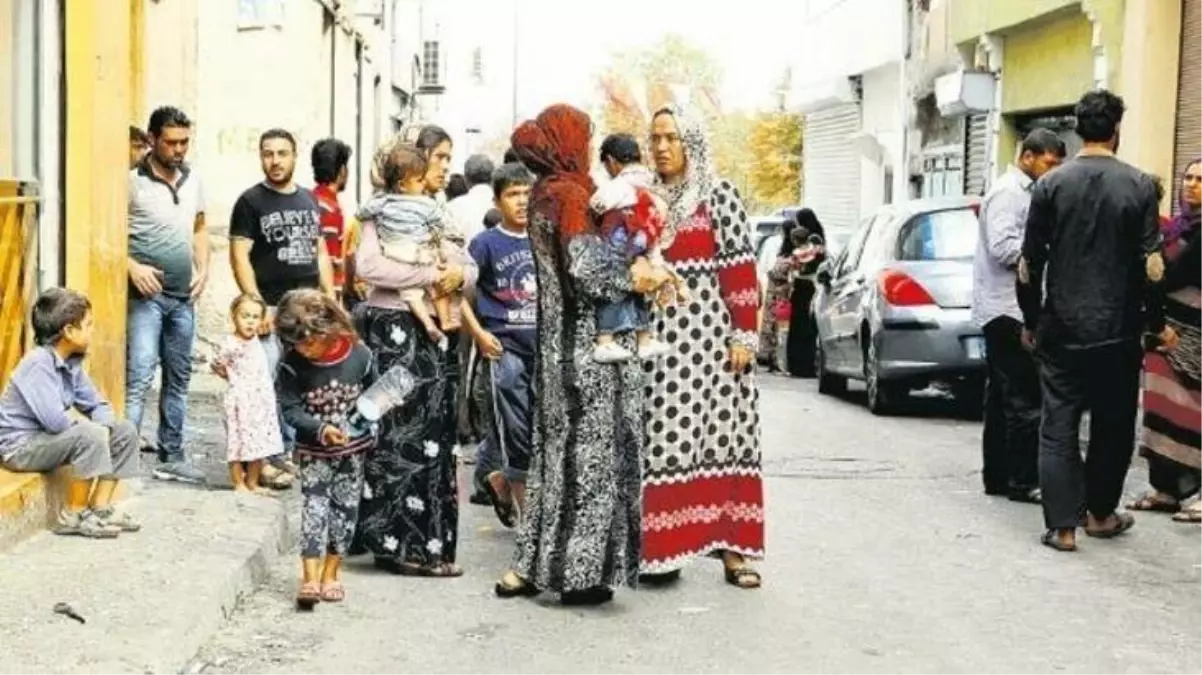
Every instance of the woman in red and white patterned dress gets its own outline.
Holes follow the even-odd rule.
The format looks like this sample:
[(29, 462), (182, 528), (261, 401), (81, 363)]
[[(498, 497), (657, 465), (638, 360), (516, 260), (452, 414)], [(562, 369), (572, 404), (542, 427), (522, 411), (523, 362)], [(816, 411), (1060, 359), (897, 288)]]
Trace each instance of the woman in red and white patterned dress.
[(758, 588), (762, 578), (746, 561), (764, 556), (764, 518), (757, 386), (752, 368), (757, 347), (758, 284), (747, 216), (739, 194), (729, 182), (717, 179), (711, 168), (708, 141), (701, 123), (675, 105), (657, 111), (652, 121), (651, 148), (660, 184), (669, 201), (668, 227), (661, 240), (665, 259), (688, 285), (689, 302), (663, 309), (657, 317), (657, 335), (672, 348), (667, 357), (649, 366), (647, 435), (644, 466), (642, 575), (645, 582), (665, 582), (677, 578), (684, 563), (696, 556), (721, 556), (727, 582), (741, 588)]

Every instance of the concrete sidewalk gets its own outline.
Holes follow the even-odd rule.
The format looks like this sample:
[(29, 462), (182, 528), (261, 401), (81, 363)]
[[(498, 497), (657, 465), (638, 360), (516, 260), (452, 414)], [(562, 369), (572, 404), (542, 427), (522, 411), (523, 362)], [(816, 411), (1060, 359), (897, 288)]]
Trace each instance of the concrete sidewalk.
[[(288, 516), (295, 498), (291, 492), (275, 498), (236, 494), (228, 489), (217, 385), (207, 374), (194, 377), (186, 435), (189, 454), (211, 476), (208, 490), (145, 479), (133, 498), (122, 505), (143, 522), (143, 531), (108, 541), (93, 541), (44, 533), (20, 543), (0, 556), (4, 585), (0, 599), (0, 672), (135, 672), (180, 673), (245, 595), (253, 590), (279, 556), (295, 544)], [(57, 602), (67, 603), (86, 620), (85, 625), (52, 611)], [(143, 455), (144, 467), (153, 459)], [(153, 439), (153, 427), (144, 434)]]

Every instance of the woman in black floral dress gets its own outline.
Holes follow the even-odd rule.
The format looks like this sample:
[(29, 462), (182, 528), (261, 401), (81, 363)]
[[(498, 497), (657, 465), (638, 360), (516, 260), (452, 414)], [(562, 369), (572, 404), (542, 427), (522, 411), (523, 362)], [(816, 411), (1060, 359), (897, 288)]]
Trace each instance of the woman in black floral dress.
[(595, 188), (589, 176), (591, 121), (585, 113), (569, 106), (556, 104), (514, 131), (513, 146), (521, 161), (540, 177), (531, 194), (529, 232), (538, 282), (538, 351), (535, 369), (534, 455), (527, 481), (528, 506), (519, 530), (514, 566), (495, 586), (500, 597), (535, 595), (542, 589), (561, 593), (564, 604), (596, 604), (612, 599), (611, 585), (635, 584), (640, 561), (640, 454), (643, 442), (643, 378), (640, 364), (601, 364), (593, 361), (597, 304), (622, 298), (631, 291), (651, 293), (669, 280), (642, 260), (629, 268), (623, 257), (604, 242), (589, 215), (588, 201)]
[[(456, 442), (455, 397), (458, 384), (457, 333), (447, 332), (448, 344), (434, 343), (420, 322), (411, 314), (399, 291), (436, 285), (448, 292), (474, 283), (476, 269), (469, 256), (457, 254), (442, 271), (392, 261), (382, 256), (374, 224), (365, 220), (357, 256), (357, 275), (372, 287), (365, 302), (357, 308), (356, 319), (362, 339), (374, 354), (378, 375), (399, 364), (412, 372), (420, 384), (404, 406), (390, 412), (381, 420), (377, 447), (367, 458), (359, 521), (352, 553), (372, 552), (376, 566), (404, 576), (459, 577), (463, 572), (456, 564), (458, 500), (453, 449)], [(417, 145), (428, 157), (427, 188), (432, 195), (445, 186), (452, 142), (444, 130), (429, 126), (421, 132)], [(389, 175), (389, 152), (382, 148), (377, 175)]]

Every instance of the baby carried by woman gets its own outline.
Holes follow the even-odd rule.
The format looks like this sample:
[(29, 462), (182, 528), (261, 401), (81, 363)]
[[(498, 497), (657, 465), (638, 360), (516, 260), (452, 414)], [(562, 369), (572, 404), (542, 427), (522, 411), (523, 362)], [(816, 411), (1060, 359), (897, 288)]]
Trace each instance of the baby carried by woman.
[[(633, 164), (627, 166), (610, 182), (597, 190), (590, 200), (590, 207), (600, 218), (602, 236), (628, 263), (644, 256), (652, 265), (669, 271), (672, 281), (653, 298), (660, 306), (687, 300), (688, 294), (684, 281), (665, 263), (662, 254), (661, 240), (665, 227), (666, 201), (653, 191), (654, 174), (642, 165)], [(593, 357), (598, 363), (619, 363), (630, 359), (636, 355), (617, 342), (614, 335), (634, 331), (637, 340), (638, 358), (651, 361), (666, 354), (670, 349), (651, 332), (649, 298), (632, 292), (621, 300), (601, 305), (597, 312), (597, 339)]]
[[(420, 150), (411, 144), (401, 143), (381, 150), (376, 159), (372, 174), (373, 185), (379, 190), (360, 209), (358, 219), (375, 223), (382, 254), (387, 258), (403, 263), (429, 267), (432, 280), (436, 270), (446, 264), (450, 254), (465, 247), (465, 237), (454, 224), (446, 207), (425, 193), (424, 177), (427, 171), (427, 162)], [(431, 283), (428, 288), (404, 291), (400, 294), (433, 341), (441, 342), (445, 339), (444, 331), (452, 331), (461, 327), (464, 314), (473, 311), (460, 293), (443, 294)], [(427, 300), (434, 308), (437, 321), (430, 313)]]

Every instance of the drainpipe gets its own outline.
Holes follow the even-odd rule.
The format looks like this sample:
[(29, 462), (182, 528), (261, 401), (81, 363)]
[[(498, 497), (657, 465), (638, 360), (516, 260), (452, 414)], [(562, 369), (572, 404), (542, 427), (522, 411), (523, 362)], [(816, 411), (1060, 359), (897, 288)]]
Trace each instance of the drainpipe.
[(898, 0), (902, 3), (903, 13), (901, 48), (898, 60), (898, 117), (900, 136), (900, 150), (893, 173), (893, 203), (908, 201), (910, 197), (909, 193), (910, 175), (909, 149), (910, 105), (907, 72), (907, 63), (910, 52), (911, 32), (911, 10), (912, 0)]

